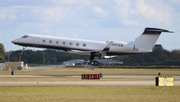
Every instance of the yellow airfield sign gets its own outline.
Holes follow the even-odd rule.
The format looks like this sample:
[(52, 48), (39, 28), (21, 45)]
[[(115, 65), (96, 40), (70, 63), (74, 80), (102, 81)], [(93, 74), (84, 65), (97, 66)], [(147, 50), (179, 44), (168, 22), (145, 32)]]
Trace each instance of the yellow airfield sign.
[(159, 82), (159, 84), (158, 82), (159, 86), (174, 86), (174, 78), (170, 77), (160, 77), (158, 78)]

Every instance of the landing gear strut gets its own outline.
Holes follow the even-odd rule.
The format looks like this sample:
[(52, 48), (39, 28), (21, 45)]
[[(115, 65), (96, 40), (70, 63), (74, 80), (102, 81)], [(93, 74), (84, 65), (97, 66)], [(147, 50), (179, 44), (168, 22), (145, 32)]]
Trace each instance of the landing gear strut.
[(25, 49), (28, 47), (23, 47), (23, 48), (20, 53), (19, 61), (21, 61), (22, 57), (22, 54), (23, 56)]
[(25, 51), (27, 47), (23, 47), (22, 52), (24, 52)]

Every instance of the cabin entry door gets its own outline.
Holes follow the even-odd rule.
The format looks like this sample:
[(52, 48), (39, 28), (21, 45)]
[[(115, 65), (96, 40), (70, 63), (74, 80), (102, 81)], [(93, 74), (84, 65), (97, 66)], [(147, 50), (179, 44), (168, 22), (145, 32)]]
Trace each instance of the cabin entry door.
[(39, 38), (38, 37), (36, 38), (33, 39), (34, 46), (39, 46)]

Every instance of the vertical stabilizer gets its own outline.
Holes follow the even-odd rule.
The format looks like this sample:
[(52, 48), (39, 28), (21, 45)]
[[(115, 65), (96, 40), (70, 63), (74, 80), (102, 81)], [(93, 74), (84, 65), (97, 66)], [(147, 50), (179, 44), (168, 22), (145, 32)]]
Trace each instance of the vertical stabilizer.
[(152, 49), (154, 46), (161, 33), (164, 32), (173, 33), (172, 31), (164, 30), (166, 29), (152, 28), (145, 28), (144, 32), (137, 38), (133, 42), (129, 43), (132, 47), (133, 45), (135, 50), (136, 47), (136, 49), (143, 50), (150, 50), (148, 51), (152, 50)]

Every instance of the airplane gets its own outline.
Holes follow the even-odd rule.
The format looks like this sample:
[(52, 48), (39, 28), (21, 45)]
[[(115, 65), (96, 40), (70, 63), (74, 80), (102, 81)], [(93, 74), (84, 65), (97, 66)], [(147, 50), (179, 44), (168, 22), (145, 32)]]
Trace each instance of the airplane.
[(175, 32), (163, 29), (156, 28), (152, 28), (146, 27), (148, 28), (145, 28), (143, 33), (133, 41), (129, 42), (119, 41), (109, 40), (111, 41), (103, 41), (87, 40), (83, 39), (69, 38), (53, 36), (49, 36), (32, 34), (25, 35), (20, 38), (16, 39), (12, 41), (11, 42), (17, 45), (19, 45), (25, 47), (31, 47), (44, 48), (48, 48), (53, 49), (66, 51), (66, 52), (74, 54), (89, 55), (90, 57), (90, 63), (88, 63), (92, 66), (98, 66), (98, 61), (97, 61), (99, 57), (113, 56), (122, 55), (132, 54), (147, 53), (152, 52), (152, 50), (158, 38), (162, 32), (173, 33)]

